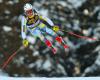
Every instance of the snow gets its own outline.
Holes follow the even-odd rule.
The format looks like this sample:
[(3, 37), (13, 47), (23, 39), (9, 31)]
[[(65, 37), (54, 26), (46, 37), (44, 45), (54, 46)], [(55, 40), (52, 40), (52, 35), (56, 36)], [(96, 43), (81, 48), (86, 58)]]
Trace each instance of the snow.
[(35, 56), (39, 56), (39, 51), (36, 51), (31, 55)]
[(13, 0), (14, 3), (18, 3), (20, 1), (18, 0)]
[(84, 9), (83, 13), (86, 15), (89, 15), (89, 13), (88, 9)]
[(12, 5), (15, 3), (12, 1), (8, 1), (7, 4)]
[(96, 64), (100, 66), (100, 51), (95, 62), (95, 64)]
[(5, 10), (5, 12), (6, 14), (10, 14), (10, 11), (9, 10)]
[(0, 3), (4, 2), (2, 1), (4, 0), (0, 0)]
[(44, 64), (43, 65), (43, 69), (48, 70), (49, 72), (51, 65), (52, 67), (50, 60), (46, 60)]
[(57, 67), (58, 67), (58, 71), (56, 72), (61, 73), (62, 72), (65, 76), (66, 74), (65, 70), (61, 64), (58, 64)]
[(53, 77), (53, 78), (39, 77), (29, 77), (31, 78), (27, 77), (28, 78), (22, 77), (17, 78), (19, 77), (8, 77), (0, 76), (0, 80), (100, 80), (100, 77), (76, 77), (72, 78), (74, 77), (69, 77), (57, 78)]
[(14, 63), (18, 64), (17, 65), (18, 68), (21, 64), (25, 63), (24, 62), (24, 57), (19, 57), (18, 59), (14, 59)]
[[(8, 74), (3, 72), (4, 71), (0, 69), (0, 76), (4, 75), (2, 76), (8, 76)], [(1, 76), (0, 79), (1, 80)]]
[(8, 32), (12, 30), (12, 28), (8, 26), (3, 26), (3, 30), (6, 32)]
[(65, 1), (59, 1), (58, 3), (65, 7), (67, 5)]
[(83, 34), (88, 35), (89, 35), (88, 30), (85, 30), (84, 28), (83, 33)]
[(35, 63), (38, 69), (40, 68), (43, 62), (43, 61), (44, 60), (40, 59), (35, 62)]
[(36, 64), (32, 63), (28, 65), (29, 68), (33, 68), (35, 65)]
[(41, 7), (41, 4), (37, 2), (34, 2), (33, 6), (37, 8)]
[(48, 17), (48, 10), (44, 9), (42, 9), (39, 11), (41, 15)]
[(75, 30), (79, 30), (80, 32), (79, 24), (79, 20), (73, 20), (74, 25), (73, 29)]
[(100, 46), (96, 47), (97, 48), (93, 51), (96, 52), (100, 51)]
[(99, 11), (98, 20), (100, 20), (100, 13)]
[(72, 4), (74, 8), (76, 8), (82, 5), (82, 3), (83, 3), (87, 0), (75, 0), (71, 1), (73, 0), (68, 0), (68, 2)]

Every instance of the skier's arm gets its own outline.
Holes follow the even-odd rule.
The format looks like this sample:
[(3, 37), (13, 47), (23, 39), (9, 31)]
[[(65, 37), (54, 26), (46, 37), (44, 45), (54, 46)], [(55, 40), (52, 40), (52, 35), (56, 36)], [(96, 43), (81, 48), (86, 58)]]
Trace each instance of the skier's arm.
[(26, 34), (27, 32), (25, 20), (26, 20), (24, 16), (23, 15), (21, 22), (21, 33), (22, 39), (26, 39)]
[(47, 25), (50, 27), (54, 26), (54, 24), (50, 19), (45, 16), (40, 16), (40, 20), (41, 20)]
[(27, 29), (26, 26), (26, 20), (24, 16), (22, 17), (21, 26), (21, 34), (23, 41), (24, 48), (25, 47), (29, 46), (28, 45), (28, 40), (26, 38)]
[(42, 22), (44, 23), (51, 28), (56, 32), (59, 31), (59, 26), (55, 25), (54, 24), (50, 19), (44, 16), (40, 16), (40, 20), (44, 21)]

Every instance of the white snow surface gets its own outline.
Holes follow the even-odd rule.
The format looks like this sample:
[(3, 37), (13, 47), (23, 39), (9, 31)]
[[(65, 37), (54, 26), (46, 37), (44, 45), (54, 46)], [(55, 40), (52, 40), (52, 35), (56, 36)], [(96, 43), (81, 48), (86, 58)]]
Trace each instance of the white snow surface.
[(44, 16), (48, 17), (48, 10), (44, 9), (40, 9), (42, 10), (39, 10), (39, 13)]
[(2, 1), (4, 0), (0, 0), (0, 3), (4, 2)]
[(6, 32), (8, 32), (12, 30), (12, 28), (8, 26), (3, 26), (3, 30)]
[(50, 61), (51, 60), (46, 60), (44, 64), (43, 65), (43, 69), (48, 70), (48, 71), (52, 68), (49, 68), (53, 66), (52, 65)]
[(59, 78), (53, 77), (53, 78), (39, 77), (8, 77), (0, 76), (0, 80), (100, 80), (100, 77), (67, 77)]
[(74, 8), (80, 7), (82, 4), (83, 3), (87, 0), (75, 0), (71, 1), (73, 0), (68, 0), (68, 2), (72, 4)]

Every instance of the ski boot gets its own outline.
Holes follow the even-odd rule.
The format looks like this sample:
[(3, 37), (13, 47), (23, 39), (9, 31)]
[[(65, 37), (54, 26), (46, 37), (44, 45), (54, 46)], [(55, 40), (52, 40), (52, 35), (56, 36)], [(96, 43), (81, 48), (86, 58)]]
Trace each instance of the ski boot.
[(58, 42), (62, 45), (64, 46), (62, 47), (66, 48), (64, 49), (69, 48), (69, 46), (65, 44), (62, 38), (62, 37), (57, 36), (56, 38), (55, 38), (57, 42)]
[(48, 40), (46, 40), (45, 43), (47, 46), (51, 48), (53, 53), (56, 54), (57, 50), (53, 47), (52, 43)]

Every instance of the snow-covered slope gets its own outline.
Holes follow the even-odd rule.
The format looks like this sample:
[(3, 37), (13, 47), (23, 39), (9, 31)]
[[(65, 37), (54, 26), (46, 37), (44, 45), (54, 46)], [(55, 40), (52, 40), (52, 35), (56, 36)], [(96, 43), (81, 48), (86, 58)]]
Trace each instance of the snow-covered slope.
[(18, 77), (14, 78), (16, 77), (4, 77), (0, 76), (0, 80), (100, 80), (100, 77), (76, 77), (72, 78), (74, 77), (69, 77), (57, 78), (52, 78), (40, 77), (33, 77), (29, 78), (21, 77), (20, 78)]

